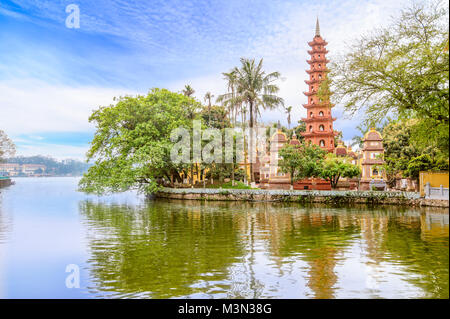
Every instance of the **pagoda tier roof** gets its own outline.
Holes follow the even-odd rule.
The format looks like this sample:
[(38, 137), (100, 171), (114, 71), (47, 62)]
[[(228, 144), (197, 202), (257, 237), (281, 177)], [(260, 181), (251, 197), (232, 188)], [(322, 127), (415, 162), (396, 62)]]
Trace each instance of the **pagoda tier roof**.
[(331, 61), (325, 58), (321, 58), (319, 59), (314, 59), (306, 60), (307, 63), (311, 65), (311, 64), (316, 63), (322, 63), (326, 64), (330, 62)]
[(313, 41), (308, 42), (308, 45), (312, 47), (319, 45), (325, 46), (329, 44), (328, 43), (320, 37), (315, 37)]
[(309, 92), (304, 92), (303, 91), (304, 95), (308, 96), (317, 95), (317, 92), (315, 91), (307, 91)]
[(333, 137), (338, 135), (338, 133), (334, 131), (333, 132), (327, 131), (318, 131), (314, 130), (310, 132), (301, 132), (300, 134), (305, 137), (316, 136), (326, 137), (327, 136)]
[(305, 80), (304, 82), (309, 85), (312, 84), (322, 82), (325, 78), (321, 79), (317, 79), (309, 80)]
[(305, 96), (313, 96), (318, 95), (318, 92), (316, 91), (306, 91), (308, 92), (303, 92)]
[(325, 103), (311, 104), (307, 103), (309, 104), (302, 104), (303, 106), (304, 107), (308, 109), (311, 108), (331, 108), (335, 106), (335, 104), (329, 103)]
[(311, 55), (315, 54), (316, 53), (321, 53), (326, 54), (330, 52), (326, 49), (325, 48), (319, 49), (314, 48), (313, 50), (308, 50), (307, 53)]
[(316, 116), (318, 117), (306, 118), (301, 118), (302, 121), (307, 123), (312, 122), (318, 122), (331, 121), (336, 121), (336, 118), (329, 116)]
[(324, 72), (325, 73), (330, 72), (328, 68), (325, 68), (321, 69), (314, 69), (306, 70), (306, 71), (308, 74), (320, 72)]

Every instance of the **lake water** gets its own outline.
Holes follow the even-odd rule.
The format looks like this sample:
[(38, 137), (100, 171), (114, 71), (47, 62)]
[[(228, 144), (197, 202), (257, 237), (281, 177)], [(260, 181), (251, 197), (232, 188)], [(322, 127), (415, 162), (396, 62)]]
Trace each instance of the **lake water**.
[[(0, 298), (301, 298), (449, 298), (449, 210), (389, 206), (370, 208), (364, 206), (350, 207), (305, 206), (300, 204), (266, 203), (174, 201), (148, 200), (132, 192), (110, 196), (98, 197), (77, 192), (77, 178), (16, 178), (16, 185), (0, 190)], [(66, 284), (68, 276), (73, 279), (79, 267), (79, 288), (68, 288)]]

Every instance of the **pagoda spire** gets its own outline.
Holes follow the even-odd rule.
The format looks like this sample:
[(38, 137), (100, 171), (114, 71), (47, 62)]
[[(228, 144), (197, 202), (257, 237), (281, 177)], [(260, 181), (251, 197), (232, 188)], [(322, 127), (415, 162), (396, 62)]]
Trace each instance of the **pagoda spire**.
[(320, 36), (320, 28), (318, 16), (316, 20), (316, 25), (315, 36)]

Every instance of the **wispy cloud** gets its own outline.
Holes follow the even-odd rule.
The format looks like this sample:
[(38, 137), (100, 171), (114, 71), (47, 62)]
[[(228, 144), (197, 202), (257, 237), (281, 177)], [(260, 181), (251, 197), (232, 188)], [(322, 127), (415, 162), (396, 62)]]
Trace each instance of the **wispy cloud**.
[[(329, 43), (330, 59), (344, 51), (346, 45), (361, 34), (379, 26), (387, 24), (391, 15), (396, 15), (410, 0), (283, 0), (232, 0), (202, 1), (161, 0), (148, 2), (115, 0), (77, 1), (81, 14), (80, 29), (67, 29), (64, 24), (67, 14), (64, 7), (74, 1), (27, 0), (23, 1), (7, 0), (0, 7), (0, 41), (2, 48), (0, 55), (0, 127), (16, 138), (23, 138), (22, 134), (44, 136), (43, 142), (52, 145), (46, 138), (45, 132), (94, 132), (87, 120), (93, 108), (111, 103), (113, 96), (147, 92), (150, 87), (165, 87), (179, 92), (185, 84), (191, 84), (196, 91), (196, 97), (202, 101), (205, 92), (210, 91), (216, 96), (224, 92), (226, 87), (221, 74), (239, 64), (239, 57), (264, 58), (265, 70), (280, 71), (285, 81), (279, 81), (280, 93), (288, 105), (294, 106), (292, 116), (294, 123), (306, 114), (301, 105), (307, 101), (302, 92), (306, 90), (307, 44), (313, 37), (316, 15), (320, 17), (322, 34)], [(351, 139), (356, 133), (357, 119), (349, 120), (342, 117), (342, 109), (338, 105), (334, 113), (339, 116), (334, 128), (344, 132), (344, 139)], [(286, 125), (286, 114), (282, 109), (263, 113), (263, 121), (280, 121)], [(75, 146), (74, 141), (67, 139), (67, 145)], [(39, 147), (32, 150), (39, 153)], [(51, 151), (43, 146), (42, 150)]]
[(91, 87), (70, 87), (62, 85), (50, 85), (39, 81), (31, 80), (21, 80), (23, 81), (0, 82), (0, 101), (1, 109), (0, 126), (5, 129), (8, 133), (13, 135), (22, 134), (32, 134), (38, 132), (60, 132), (83, 131), (93, 131), (94, 127), (88, 121), (90, 114), (101, 105), (108, 105), (112, 103), (114, 96), (118, 96), (136, 93), (129, 90)]

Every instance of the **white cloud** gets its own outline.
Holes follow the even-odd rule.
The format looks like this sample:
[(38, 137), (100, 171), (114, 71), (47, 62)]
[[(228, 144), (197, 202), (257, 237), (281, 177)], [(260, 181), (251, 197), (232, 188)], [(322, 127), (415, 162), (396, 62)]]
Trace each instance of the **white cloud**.
[(0, 82), (0, 126), (8, 135), (30, 134), (41, 132), (72, 132), (93, 131), (94, 127), (88, 121), (90, 114), (101, 105), (110, 105), (113, 101), (113, 97), (128, 94), (137, 94), (129, 90), (122, 89), (87, 87), (69, 87), (61, 85), (52, 85), (34, 80), (17, 80)]

